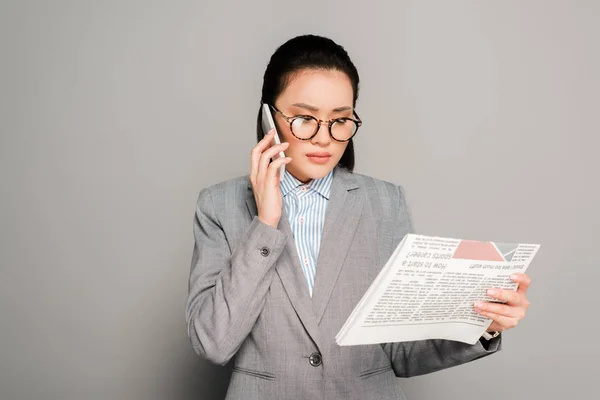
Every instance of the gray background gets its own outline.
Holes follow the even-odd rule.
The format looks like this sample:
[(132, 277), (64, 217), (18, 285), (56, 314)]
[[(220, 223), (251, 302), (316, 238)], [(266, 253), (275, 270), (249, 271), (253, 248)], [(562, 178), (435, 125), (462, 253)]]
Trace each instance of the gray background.
[(196, 196), (202, 187), (247, 173), (263, 72), (271, 52), (290, 37), (308, 32), (330, 36), (348, 49), (362, 76), (358, 111), (365, 123), (357, 139), (357, 171), (405, 185), (419, 233), (493, 240), (542, 243), (542, 250), (530, 269), (532, 308), (520, 326), (505, 335), (505, 351), (489, 358), (435, 374), (400, 381), (410, 400), (443, 398), (478, 399), (563, 399), (592, 395), (599, 357), (596, 282), (600, 278), (597, 234), (599, 226), (598, 139), (600, 6), (598, 1), (371, 1), (237, 2), (124, 0), (96, 2), (58, 1), (2, 1), (0, 8), (0, 226), (0, 399), (219, 399), (225, 392), (229, 371), (208, 364), (193, 353), (185, 332), (184, 309), (192, 244), (192, 219)]

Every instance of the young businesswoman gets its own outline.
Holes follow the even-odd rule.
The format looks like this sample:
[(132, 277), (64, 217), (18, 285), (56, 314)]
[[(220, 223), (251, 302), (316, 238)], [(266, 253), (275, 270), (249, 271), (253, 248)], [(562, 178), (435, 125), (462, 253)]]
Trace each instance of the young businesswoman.
[[(282, 143), (271, 147), (272, 131), (264, 135), (258, 120), (258, 143), (250, 153), (250, 175), (217, 184), (201, 191), (198, 199), (194, 223), (195, 240), (186, 313), (189, 336), (197, 353), (220, 365), (233, 360), (233, 372), (226, 399), (398, 399), (404, 397), (395, 378), (425, 374), (474, 360), (500, 350), (501, 336), (496, 333), (514, 327), (524, 316), (529, 304), (525, 294), (531, 280), (521, 273), (513, 278), (519, 285), (517, 292), (497, 290), (489, 295), (508, 302), (475, 306), (476, 311), (494, 320), (489, 330), (493, 334), (472, 345), (447, 340), (433, 340), (341, 347), (336, 345), (334, 337), (403, 236), (413, 230), (402, 187), (354, 172), (353, 138), (362, 123), (355, 109), (358, 92), (359, 76), (346, 51), (331, 40), (316, 36), (301, 36), (287, 41), (273, 55), (264, 74), (261, 103), (270, 105)], [(287, 157), (270, 160), (283, 150)], [(283, 163), (287, 169), (281, 177), (278, 172)]]

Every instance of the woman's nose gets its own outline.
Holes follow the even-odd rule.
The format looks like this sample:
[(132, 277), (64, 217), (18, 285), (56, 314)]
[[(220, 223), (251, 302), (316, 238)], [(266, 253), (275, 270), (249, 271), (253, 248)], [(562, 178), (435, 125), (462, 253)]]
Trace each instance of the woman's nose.
[(328, 144), (331, 140), (331, 136), (330, 138), (328, 123), (324, 121), (320, 122), (319, 121), (319, 125), (317, 133), (312, 139), (311, 142), (314, 144)]

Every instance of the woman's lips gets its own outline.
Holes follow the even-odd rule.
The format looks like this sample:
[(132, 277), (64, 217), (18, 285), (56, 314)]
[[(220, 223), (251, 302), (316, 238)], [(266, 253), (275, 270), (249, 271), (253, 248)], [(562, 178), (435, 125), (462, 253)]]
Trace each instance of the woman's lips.
[(326, 163), (330, 160), (331, 156), (331, 154), (330, 153), (322, 152), (316, 152), (314, 153), (310, 153), (306, 154), (306, 155), (310, 161), (318, 164), (322, 164)]

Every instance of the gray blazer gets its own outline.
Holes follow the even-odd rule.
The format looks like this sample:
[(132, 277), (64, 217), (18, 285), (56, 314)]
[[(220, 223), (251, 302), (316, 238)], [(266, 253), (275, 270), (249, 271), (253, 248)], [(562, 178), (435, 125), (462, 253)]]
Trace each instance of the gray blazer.
[(500, 350), (500, 337), (489, 342), (486, 348), (479, 342), (474, 345), (444, 340), (433, 340), (341, 347), (336, 344), (334, 337), (404, 235), (413, 230), (402, 187), (335, 167), (318, 260), (313, 297), (309, 296), (284, 207), (278, 229), (258, 221), (256, 205), (248, 176), (220, 183), (200, 191), (194, 221), (195, 244), (191, 268), (186, 315), (189, 336), (196, 353), (221, 366), (233, 359), (233, 371), (226, 399), (264, 400), (269, 399), (404, 399), (403, 394), (395, 377), (407, 377), (429, 373), (477, 359)]

